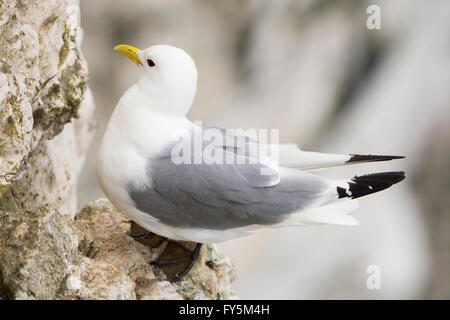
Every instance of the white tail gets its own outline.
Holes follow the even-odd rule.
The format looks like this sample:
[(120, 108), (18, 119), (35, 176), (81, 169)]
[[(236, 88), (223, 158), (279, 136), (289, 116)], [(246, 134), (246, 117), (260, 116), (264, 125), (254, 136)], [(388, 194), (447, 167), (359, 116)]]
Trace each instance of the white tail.
[(318, 224), (350, 225), (359, 225), (358, 221), (353, 217), (349, 213), (357, 209), (358, 205), (357, 200), (340, 200), (318, 207), (301, 210), (290, 215), (289, 218), (282, 222), (277, 224), (268, 226), (278, 228), (276, 227), (298, 226)]

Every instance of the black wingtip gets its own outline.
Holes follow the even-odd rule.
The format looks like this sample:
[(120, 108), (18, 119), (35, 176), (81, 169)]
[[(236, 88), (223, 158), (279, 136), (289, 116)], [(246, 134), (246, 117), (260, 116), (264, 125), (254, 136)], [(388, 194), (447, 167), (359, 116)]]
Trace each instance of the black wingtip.
[(386, 189), (399, 182), (405, 179), (405, 172), (401, 171), (396, 172), (386, 172), (371, 174), (360, 176), (356, 176), (348, 182), (349, 188), (347, 189), (341, 187), (337, 187), (337, 191), (339, 198), (348, 197), (354, 199)]
[(405, 156), (401, 156), (383, 155), (366, 155), (354, 154), (350, 154), (351, 157), (346, 163), (368, 162), (382, 161), (386, 161), (405, 158)]

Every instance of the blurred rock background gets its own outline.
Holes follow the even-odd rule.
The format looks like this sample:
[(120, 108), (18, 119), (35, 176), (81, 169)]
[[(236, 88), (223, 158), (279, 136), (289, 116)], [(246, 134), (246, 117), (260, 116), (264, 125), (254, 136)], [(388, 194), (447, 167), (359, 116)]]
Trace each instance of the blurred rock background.
[[(120, 96), (137, 78), (136, 67), (111, 49), (121, 42), (141, 48), (162, 43), (184, 48), (195, 59), (199, 72), (199, 90), (189, 117), (210, 124), (231, 128), (279, 128), (281, 142), (296, 142), (303, 149), (337, 153), (370, 153), (407, 155), (405, 160), (381, 164), (371, 164), (327, 170), (320, 174), (330, 177), (344, 177), (385, 170), (407, 170), (407, 181), (389, 190), (363, 199), (355, 216), (362, 224), (357, 227), (328, 226), (260, 231), (251, 236), (218, 245), (241, 268), (234, 286), (240, 298), (363, 298), (450, 298), (450, 243), (449, 239), (450, 145), (450, 2), (443, 0), (356, 1), (234, 0), (229, 1), (97, 0), (81, 0), (81, 24), (84, 30), (83, 50), (90, 68), (90, 84), (97, 107), (98, 128), (79, 181), (79, 207), (102, 196), (95, 175), (95, 156), (107, 122)], [(381, 30), (370, 30), (366, 27), (367, 7), (373, 3), (381, 8)], [(367, 268), (372, 264), (381, 268), (381, 290), (367, 290)]]

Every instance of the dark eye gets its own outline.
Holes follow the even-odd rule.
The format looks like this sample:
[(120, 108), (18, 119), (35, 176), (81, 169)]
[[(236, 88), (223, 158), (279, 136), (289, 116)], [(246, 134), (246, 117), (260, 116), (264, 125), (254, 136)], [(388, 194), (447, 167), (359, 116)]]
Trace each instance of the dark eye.
[(155, 65), (156, 64), (152, 61), (154, 60), (148, 59), (147, 58), (147, 63), (149, 67), (154, 67)]

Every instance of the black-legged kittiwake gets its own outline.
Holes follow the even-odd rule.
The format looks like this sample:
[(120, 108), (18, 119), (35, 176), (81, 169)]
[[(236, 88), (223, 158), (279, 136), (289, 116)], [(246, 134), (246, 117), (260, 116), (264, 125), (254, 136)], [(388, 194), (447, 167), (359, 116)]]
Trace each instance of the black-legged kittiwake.
[[(338, 155), (303, 151), (295, 144), (266, 145), (262, 142), (237, 132), (191, 122), (185, 117), (193, 102), (197, 86), (197, 70), (194, 62), (185, 51), (168, 45), (158, 45), (141, 50), (125, 45), (119, 45), (114, 48), (135, 62), (139, 69), (139, 80), (127, 90), (118, 103), (111, 117), (98, 154), (97, 175), (104, 193), (117, 208), (145, 229), (166, 238), (201, 243), (218, 242), (246, 235), (259, 228), (324, 224), (353, 225), (358, 223), (349, 213), (357, 208), (357, 198), (385, 189), (404, 179), (404, 172), (385, 172), (338, 180), (327, 179), (309, 171), (316, 169), (372, 161), (381, 161), (404, 158), (397, 156), (357, 155)], [(197, 132), (209, 132), (218, 139), (196, 139)], [(232, 162), (216, 161), (231, 158)]]

